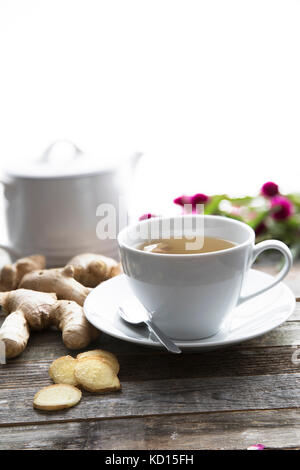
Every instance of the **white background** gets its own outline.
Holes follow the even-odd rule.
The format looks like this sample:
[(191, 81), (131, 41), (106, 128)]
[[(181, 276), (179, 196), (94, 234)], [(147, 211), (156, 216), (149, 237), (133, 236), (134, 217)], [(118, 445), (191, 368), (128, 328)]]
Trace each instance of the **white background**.
[(265, 180), (274, 179), (285, 190), (300, 190), (300, 2), (295, 0), (134, 0), (0, 0), (0, 150), (1, 166), (10, 161), (35, 157), (52, 141), (58, 138), (70, 138), (85, 150), (98, 153), (100, 161), (108, 147), (120, 154), (128, 150), (144, 150), (145, 158), (140, 168), (134, 199), (136, 211), (159, 211), (182, 193), (206, 192), (255, 193)]

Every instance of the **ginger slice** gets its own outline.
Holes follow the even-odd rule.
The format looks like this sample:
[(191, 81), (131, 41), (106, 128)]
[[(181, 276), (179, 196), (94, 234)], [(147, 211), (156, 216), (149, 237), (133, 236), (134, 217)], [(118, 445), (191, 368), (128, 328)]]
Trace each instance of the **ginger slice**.
[(33, 404), (34, 408), (42, 410), (60, 410), (74, 406), (81, 400), (82, 392), (77, 388), (71, 385), (65, 384), (56, 384), (45, 387), (37, 392), (34, 397)]
[(77, 355), (77, 359), (80, 360), (89, 357), (97, 357), (102, 359), (106, 361), (112, 368), (116, 374), (118, 374), (120, 369), (120, 366), (117, 357), (112, 353), (111, 352), (100, 349), (96, 349), (96, 350), (87, 351), (79, 354)]
[(76, 379), (81, 386), (86, 390), (92, 392), (105, 392), (119, 390), (121, 386), (118, 378), (111, 366), (106, 362), (98, 357), (87, 357), (78, 361), (74, 371)]
[(77, 381), (74, 374), (74, 370), (77, 363), (77, 360), (72, 357), (68, 355), (69, 356), (64, 356), (57, 359), (53, 361), (49, 369), (49, 374), (51, 379), (57, 384), (67, 384), (75, 386), (77, 385)]

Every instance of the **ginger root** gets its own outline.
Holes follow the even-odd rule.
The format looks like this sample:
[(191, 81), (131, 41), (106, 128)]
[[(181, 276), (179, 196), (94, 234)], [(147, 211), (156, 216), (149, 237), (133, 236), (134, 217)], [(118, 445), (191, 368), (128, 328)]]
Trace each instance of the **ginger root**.
[(83, 285), (91, 288), (95, 287), (102, 282), (111, 278), (121, 273), (122, 271), (121, 264), (111, 258), (103, 256), (98, 254), (85, 253), (76, 256), (69, 260), (67, 265), (73, 266), (74, 270), (74, 279), (81, 283)]
[(70, 265), (63, 268), (45, 269), (46, 270), (33, 271), (25, 275), (19, 284), (19, 288), (29, 289), (31, 290), (50, 293), (52, 292), (56, 293), (58, 299), (72, 300), (82, 306), (86, 298), (90, 291), (91, 290), (74, 279), (74, 268)]
[(6, 358), (12, 358), (17, 356), (21, 354), (24, 350), (27, 344), (30, 335), (29, 330), (28, 323), (22, 311), (15, 311), (8, 316), (4, 322), (0, 330), (0, 340), (4, 341), (5, 347)]
[(64, 268), (45, 269), (46, 260), (44, 256), (36, 254), (20, 259), (13, 264), (5, 265), (0, 272), (0, 291), (4, 292), (20, 288), (24, 288), (46, 292), (56, 292), (58, 299), (73, 300), (82, 305), (91, 288), (95, 287), (102, 282), (111, 278), (121, 273), (122, 269), (121, 264), (111, 258), (97, 254), (85, 253), (73, 257)]
[[(13, 358), (22, 353), (26, 346), (29, 338), (30, 329), (41, 330), (53, 325), (62, 331), (62, 339), (68, 349), (83, 349), (100, 334), (85, 318), (82, 307), (87, 296), (93, 287), (104, 281), (121, 273), (122, 271), (121, 265), (111, 258), (96, 254), (85, 253), (72, 258), (64, 268), (45, 269), (45, 257), (41, 255), (33, 255), (19, 260), (13, 264), (4, 266), (0, 273), (0, 303), (7, 316), (0, 330), (0, 338), (5, 344), (7, 358)], [(105, 357), (108, 362), (114, 363), (114, 370), (118, 371), (119, 366), (117, 360), (111, 357)]]
[(30, 272), (35, 270), (44, 269), (46, 264), (45, 256), (37, 254), (26, 257), (20, 259), (14, 263), (5, 265), (1, 270), (0, 275), (0, 291), (7, 291), (16, 289), (24, 275)]
[(84, 314), (82, 307), (73, 301), (59, 300), (61, 301), (57, 301), (56, 307), (53, 309), (51, 318), (53, 323), (58, 329), (62, 331), (62, 338), (65, 345), (68, 349), (81, 349), (87, 347), (89, 343), (95, 340), (100, 334), (98, 330), (89, 323)]
[(0, 293), (0, 305), (5, 315), (5, 316), (9, 315), (3, 324), (0, 333), (9, 317), (14, 312), (21, 311), (27, 322), (29, 327), (35, 330), (41, 330), (50, 326), (51, 322), (50, 317), (53, 309), (57, 303), (57, 296), (53, 293), (45, 293), (32, 291), (24, 289), (19, 289), (11, 291)]
[(4, 341), (6, 349), (6, 358), (14, 358), (23, 352), (28, 342), (30, 329), (35, 330), (41, 330), (52, 325), (61, 330), (64, 344), (70, 349), (80, 349), (85, 347), (100, 334), (87, 320), (81, 307), (73, 301), (65, 301), (57, 300), (56, 294), (50, 293), (39, 292), (27, 289), (18, 289), (10, 292), (0, 293), (0, 305), (7, 316), (0, 330), (0, 340)]

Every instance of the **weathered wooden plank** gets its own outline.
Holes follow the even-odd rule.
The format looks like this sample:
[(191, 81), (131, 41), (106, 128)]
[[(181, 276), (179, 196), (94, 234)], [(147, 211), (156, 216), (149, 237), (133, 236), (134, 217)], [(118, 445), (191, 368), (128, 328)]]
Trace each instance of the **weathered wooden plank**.
[[(130, 382), (167, 379), (178, 379), (208, 377), (264, 375), (300, 372), (300, 348), (283, 347), (279, 348), (230, 349), (213, 351), (200, 354), (185, 354), (178, 356), (165, 353), (157, 354), (148, 353), (143, 355), (120, 355), (120, 361), (121, 368), (120, 375), (121, 381)], [(44, 386), (51, 383), (48, 372), (51, 361), (15, 362), (11, 361), (7, 364), (0, 366), (0, 383), (2, 389), (7, 388), (21, 387)]]
[(84, 394), (82, 402), (72, 409), (53, 412), (43, 412), (32, 409), (32, 399), (38, 387), (7, 389), (0, 389), (0, 426), (12, 424), (38, 423), (56, 421), (67, 421), (167, 414), (178, 414), (220, 411), (229, 411), (263, 409), (295, 408), (300, 407), (300, 374), (281, 374), (277, 375), (242, 377), (199, 378), (179, 380), (171, 379), (140, 382), (123, 382), (123, 388), (122, 392), (100, 395)]
[(247, 341), (238, 345), (237, 344), (237, 348), (246, 348), (253, 347), (258, 348), (262, 347), (285, 346), (295, 346), (300, 345), (300, 323), (298, 322), (289, 321), (280, 326), (268, 333), (252, 340)]
[[(23, 363), (29, 361), (51, 361), (62, 355), (70, 354), (75, 356), (78, 351), (70, 351), (63, 345), (59, 332), (50, 330), (43, 332), (34, 332), (31, 336), (29, 343), (25, 351), (17, 358), (13, 360), (13, 363)], [(235, 345), (232, 349), (238, 349), (263, 348), (277, 346), (292, 346), (300, 345), (300, 322), (296, 321), (289, 321), (267, 334), (255, 339)], [(152, 355), (152, 356), (165, 354), (163, 350), (139, 346), (116, 339), (103, 334), (97, 341), (87, 349), (91, 349), (99, 347), (111, 351), (118, 355), (120, 359), (124, 356), (133, 355), (137, 356)], [(300, 307), (295, 314), (300, 318)]]
[[(27, 346), (24, 352), (18, 357), (13, 360), (15, 363), (20, 362), (46, 360), (53, 360), (63, 355), (70, 354), (74, 356), (80, 351), (69, 350), (64, 345), (61, 339), (61, 333), (54, 330), (47, 330), (49, 331), (36, 332), (32, 332)], [(101, 334), (98, 340), (85, 349), (106, 348), (117, 354), (144, 354), (150, 351), (154, 354), (160, 354), (160, 350), (141, 346), (119, 340), (104, 334)]]
[(193, 450), (214, 449), (244, 449), (256, 443), (263, 443), (267, 448), (272, 449), (299, 447), (300, 443), (300, 410), (271, 410), (263, 411), (212, 413), (185, 415), (155, 416), (144, 418), (135, 418), (51, 424), (40, 426), (22, 426), (6, 428), (0, 428), (0, 449), (16, 450), (21, 449), (76, 449), (89, 450), (102, 449), (106, 450), (143, 449), (189, 449)]
[(295, 310), (288, 320), (289, 321), (300, 321), (300, 302), (298, 302), (297, 301)]

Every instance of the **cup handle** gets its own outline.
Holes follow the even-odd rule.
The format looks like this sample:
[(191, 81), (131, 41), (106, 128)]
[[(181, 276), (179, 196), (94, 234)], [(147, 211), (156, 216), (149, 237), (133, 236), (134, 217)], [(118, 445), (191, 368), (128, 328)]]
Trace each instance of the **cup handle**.
[(266, 240), (255, 245), (252, 255), (250, 266), (251, 267), (256, 259), (263, 251), (272, 249), (278, 251), (283, 254), (285, 261), (284, 265), (280, 271), (274, 279), (269, 285), (262, 288), (248, 295), (244, 296), (240, 296), (238, 301), (238, 305), (268, 290), (273, 287), (281, 281), (287, 274), (291, 268), (293, 263), (293, 260), (291, 252), (287, 246), (283, 242), (276, 240)]

